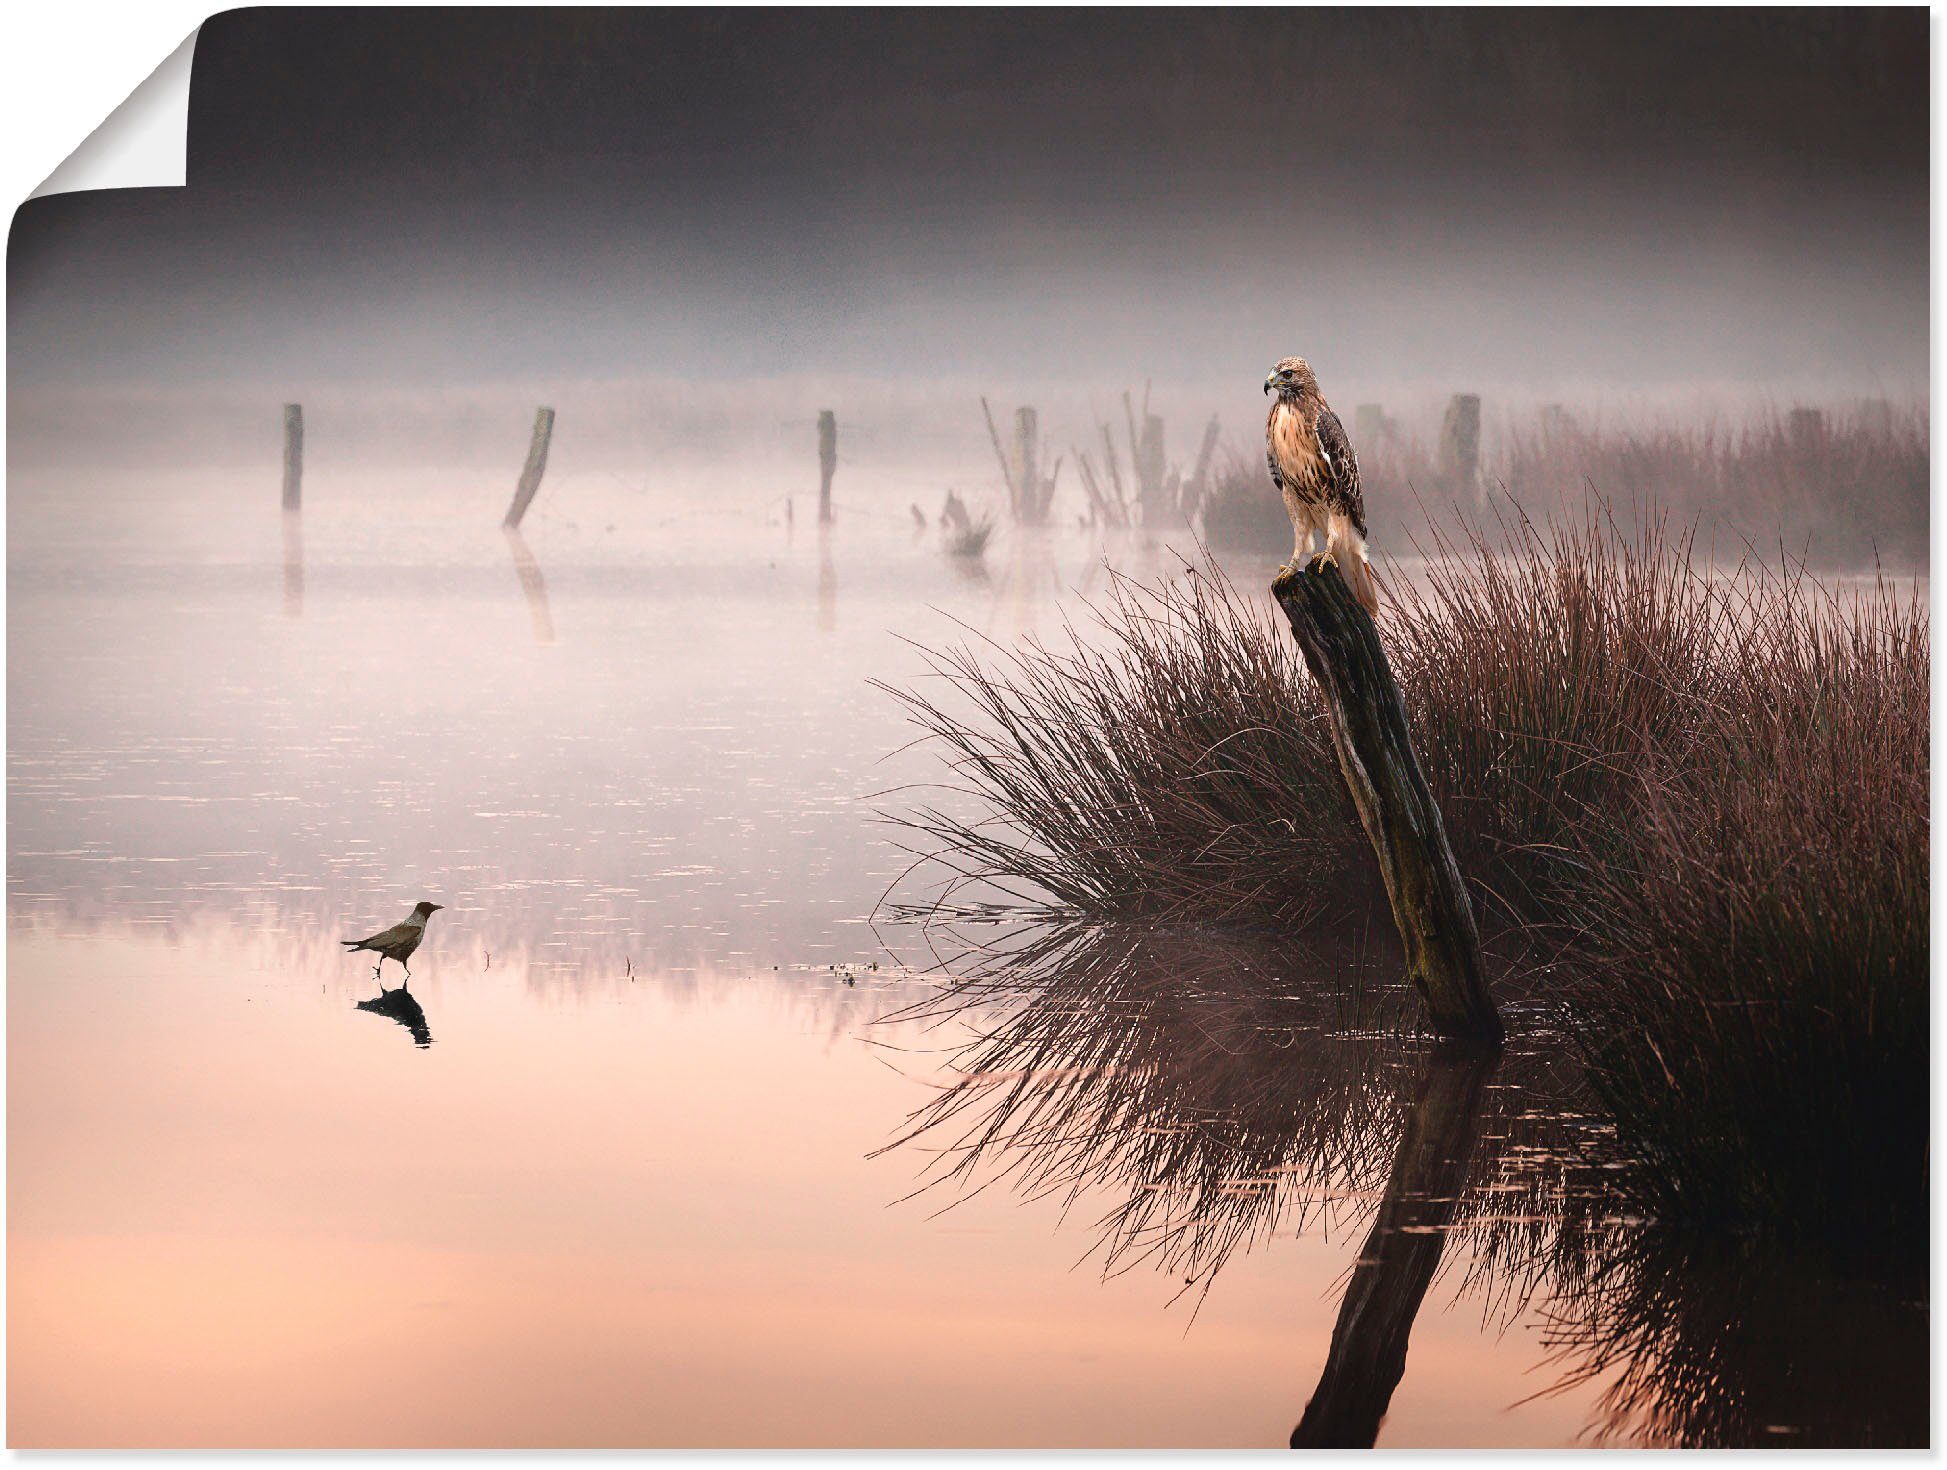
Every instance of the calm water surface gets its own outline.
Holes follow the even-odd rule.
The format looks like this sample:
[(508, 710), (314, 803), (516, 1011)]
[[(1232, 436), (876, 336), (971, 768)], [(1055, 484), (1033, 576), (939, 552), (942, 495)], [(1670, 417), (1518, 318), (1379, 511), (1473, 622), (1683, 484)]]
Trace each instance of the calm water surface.
[[(271, 481), (229, 480), (141, 500), (130, 525), (44, 498), (13, 518), (9, 594), (9, 1437), (14, 1445), (1285, 1445), (1297, 1427), (1392, 1445), (1551, 1445), (1595, 1438), (1924, 1438), (1925, 1402), (1881, 1360), (1925, 1356), (1922, 1308), (1830, 1286), (1817, 1335), (1759, 1291), (1708, 1292), (1731, 1268), (1601, 1254), (1610, 1283), (1677, 1282), (1665, 1292), (1571, 1292), (1547, 1279), (1562, 1110), (1522, 1051), (1483, 1071), (1310, 1011), (1279, 984), (1306, 961), (1149, 937), (1005, 938), (1016, 957), (970, 961), (870, 917), (907, 865), (866, 797), (933, 774), (872, 679), (916, 674), (904, 637), (1051, 635), (1101, 575), (1102, 546), (1076, 533), (998, 541), (981, 564), (952, 563), (903, 510), (934, 488), (869, 486), (828, 536), (744, 486), (660, 517), (593, 479), (550, 484), (522, 545), (501, 539), (492, 506), (439, 486), (327, 473), (301, 534), (279, 534)], [(395, 921), (421, 896), (443, 902), (404, 995), (334, 943)], [(1167, 567), (1168, 552), (1125, 541), (1107, 549), (1132, 571)], [(1804, 1387), (1836, 1372), (1850, 1385), (1835, 1407)], [(1635, 1228), (1594, 1211), (1589, 1227), (1620, 1242)]]

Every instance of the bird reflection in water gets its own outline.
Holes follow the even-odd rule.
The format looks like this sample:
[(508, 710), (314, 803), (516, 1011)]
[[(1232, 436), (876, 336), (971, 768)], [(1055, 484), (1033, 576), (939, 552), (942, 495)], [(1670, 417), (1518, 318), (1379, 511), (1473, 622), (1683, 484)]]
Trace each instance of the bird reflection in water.
[[(1014, 935), (1006, 953), (965, 954), (946, 967), (963, 977), (899, 1014), (904, 1020), (969, 1020), (974, 1037), (953, 1059), (954, 1079), (914, 1113), (886, 1152), (910, 1144), (929, 1150), (920, 1188), (970, 1192), (1001, 1182), (1027, 1197), (1072, 1203), (1105, 1188), (1117, 1202), (1098, 1220), (1095, 1253), (1107, 1277), (1150, 1264), (1201, 1297), (1232, 1254), (1298, 1229), (1365, 1224), (1370, 1229), (1345, 1288), (1323, 1369), (1290, 1438), (1294, 1447), (1373, 1445), (1406, 1368), (1410, 1330), (1445, 1256), (1462, 1265), (1456, 1291), (1479, 1294), (1504, 1325), (1535, 1309), (1547, 1328), (1554, 1393), (1597, 1378), (1609, 1385), (1590, 1437), (1644, 1443), (1925, 1443), (1925, 1305), (1835, 1286), (1827, 1313), (1795, 1313), (1798, 1287), (1772, 1293), (1773, 1309), (1750, 1310), (1757, 1281), (1693, 1259), (1675, 1265), (1653, 1253), (1645, 1224), (1618, 1213), (1613, 1136), (1551, 1037), (1517, 1034), (1504, 1053), (1464, 1054), (1412, 1038), (1402, 991), (1350, 986), (1353, 958), (1127, 927), (1048, 927)], [(1780, 1366), (1816, 1362), (1821, 1390), (1796, 1396), (1797, 1414), (1758, 1423), (1792, 1401)], [(1848, 1359), (1807, 1339), (1853, 1343)], [(1726, 1307), (1740, 1302), (1742, 1327), (1726, 1328)]]
[(433, 1040), (424, 1010), (407, 989), (401, 987), (390, 990), (382, 989), (377, 997), (357, 1002), (356, 1009), (390, 1018), (409, 1030), (414, 1046), (422, 1049), (430, 1047)]

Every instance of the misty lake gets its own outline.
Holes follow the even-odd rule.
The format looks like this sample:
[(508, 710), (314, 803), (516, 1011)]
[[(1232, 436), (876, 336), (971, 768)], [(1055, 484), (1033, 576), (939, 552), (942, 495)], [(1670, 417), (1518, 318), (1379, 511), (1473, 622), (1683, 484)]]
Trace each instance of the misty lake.
[[(707, 463), (666, 498), (569, 465), (546, 485), (521, 544), (497, 530), (503, 483), (335, 463), (321, 450), (299, 536), (278, 527), (273, 469), (24, 478), (9, 514), (9, 1435), (15, 1446), (1284, 1446), (1300, 1424), (1389, 1446), (1540, 1446), (1598, 1442), (1925, 1443), (1926, 1305), (1766, 1259), (1646, 1247), (1563, 1162), (1581, 1118), (1560, 1099), (1535, 1022), (1492, 1067), (1456, 1065), (1368, 1015), (1325, 1014), (1299, 981), (1313, 959), (1258, 942), (991, 926), (943, 937), (889, 919), (884, 902), (910, 866), (872, 796), (937, 774), (875, 679), (915, 678), (914, 641), (1057, 634), (1115, 566), (1163, 576), (1177, 550), (1077, 531), (1002, 532), (979, 561), (949, 559), (906, 506), (935, 515), (945, 477), (846, 471), (835, 528), (820, 532), (802, 471)], [(337, 942), (394, 923), (421, 897), (440, 902), (405, 997)], [(980, 1068), (981, 1087), (949, 1095), (956, 1062)], [(1232, 564), (1241, 583), (1262, 584), (1270, 557)]]

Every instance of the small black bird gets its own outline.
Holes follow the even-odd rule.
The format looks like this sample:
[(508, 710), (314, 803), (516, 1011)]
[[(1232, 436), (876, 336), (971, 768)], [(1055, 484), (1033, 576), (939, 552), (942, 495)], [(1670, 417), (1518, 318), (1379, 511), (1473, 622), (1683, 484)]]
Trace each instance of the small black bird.
[(411, 979), (407, 961), (423, 940), (427, 922), (431, 914), (445, 906), (422, 900), (403, 922), (363, 939), (340, 941), (350, 952), (367, 951), (379, 954), (381, 958), (373, 972), (382, 980), (382, 967), (384, 959), (391, 959), (399, 963), (405, 971), (406, 982)]

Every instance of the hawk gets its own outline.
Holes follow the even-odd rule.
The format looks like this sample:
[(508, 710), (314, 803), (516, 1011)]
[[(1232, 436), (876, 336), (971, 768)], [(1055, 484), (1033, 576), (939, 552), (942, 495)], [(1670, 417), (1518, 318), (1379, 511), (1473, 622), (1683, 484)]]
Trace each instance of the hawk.
[(1280, 361), (1264, 381), (1264, 392), (1276, 394), (1267, 419), (1266, 446), (1269, 475), (1281, 494), (1294, 526), (1295, 546), (1291, 567), (1302, 565), (1310, 555), (1314, 530), (1325, 538), (1321, 560), (1339, 566), (1353, 595), (1368, 613), (1377, 614), (1378, 598), (1365, 547), (1366, 527), (1357, 460), (1341, 422), (1322, 397), (1313, 370), (1303, 358), (1288, 357)]
[(384, 959), (391, 959), (400, 964), (409, 983), (410, 973), (407, 962), (424, 938), (426, 924), (432, 913), (444, 906), (423, 900), (416, 905), (411, 914), (398, 924), (362, 939), (339, 941), (351, 952), (366, 951), (378, 954), (380, 958), (375, 967), (375, 976), (380, 975)]

